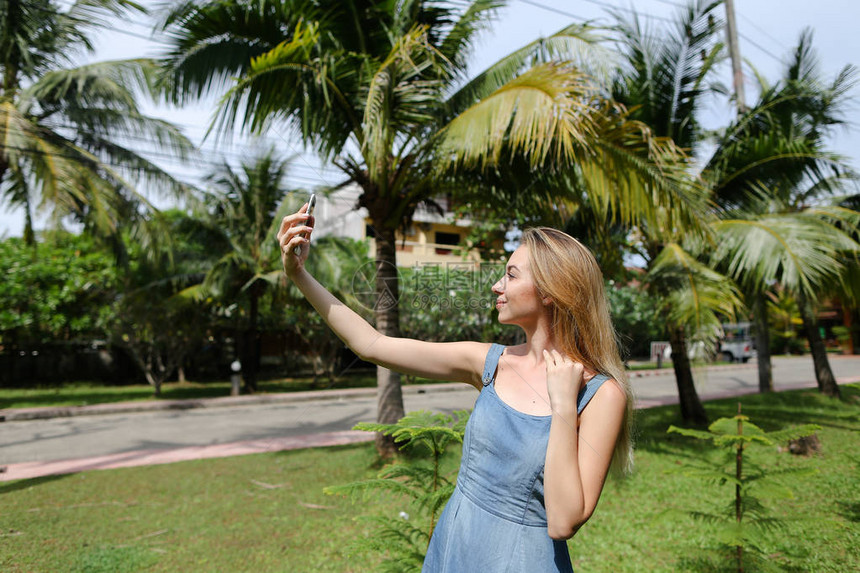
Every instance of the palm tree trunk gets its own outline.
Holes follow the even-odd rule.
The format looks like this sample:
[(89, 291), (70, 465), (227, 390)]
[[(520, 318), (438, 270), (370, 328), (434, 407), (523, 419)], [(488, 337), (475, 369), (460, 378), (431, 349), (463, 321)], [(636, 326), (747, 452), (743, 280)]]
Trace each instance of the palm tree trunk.
[(22, 16), (22, 2), (18, 0), (7, 0), (5, 8), (5, 17), (1, 26), (8, 31), (4, 36), (0, 49), (3, 57), (2, 66), (4, 70), (0, 94), (5, 101), (14, 101), (19, 89), (20, 80), (18, 76), (23, 55), (19, 46), (14, 43), (15, 33), (21, 30), (21, 23), (25, 20)]
[(855, 310), (850, 307), (843, 299), (840, 304), (841, 304), (843, 319), (843, 325), (847, 330), (848, 339), (843, 345), (843, 352), (852, 355), (856, 353), (856, 348), (854, 340), (853, 317)]
[(685, 334), (685, 329), (681, 326), (670, 327), (670, 342), (672, 350), (672, 362), (679, 394), (679, 402), (682, 418), (686, 422), (691, 422), (698, 425), (706, 425), (708, 420), (703, 406), (697, 394), (694, 384), (691, 366), (688, 358)]
[(140, 362), (146, 380), (153, 390), (153, 396), (157, 398), (161, 396), (161, 378), (159, 374), (155, 374), (158, 367), (154, 349), (146, 349), (144, 346), (143, 353), (145, 353)]
[[(244, 334), (243, 337), (244, 342), (240, 360), (242, 365), (242, 372), (246, 393), (253, 394), (258, 390), (257, 378), (259, 363), (259, 337), (257, 332), (258, 314), (258, 299), (254, 292), (250, 292), (249, 324), (248, 329)], [(252, 286), (251, 291), (255, 290)]]
[(820, 392), (830, 397), (840, 397), (840, 390), (830, 367), (823, 340), (820, 333), (811, 302), (803, 292), (798, 292), (798, 305), (813, 359), (817, 384)]
[[(399, 285), (396, 263), (395, 230), (374, 222), (376, 230), (376, 254), (375, 315), (376, 329), (385, 336), (399, 336)], [(382, 367), (377, 366), (377, 423), (394, 424), (405, 415), (400, 378), (399, 373)], [(398, 449), (392, 437), (377, 433), (375, 441), (378, 454), (384, 458), (392, 457)]]
[(771, 361), (769, 327), (766, 299), (763, 293), (758, 293), (755, 297), (754, 309), (755, 333), (758, 366), (759, 382), (759, 388), (761, 393), (773, 392), (772, 362)]

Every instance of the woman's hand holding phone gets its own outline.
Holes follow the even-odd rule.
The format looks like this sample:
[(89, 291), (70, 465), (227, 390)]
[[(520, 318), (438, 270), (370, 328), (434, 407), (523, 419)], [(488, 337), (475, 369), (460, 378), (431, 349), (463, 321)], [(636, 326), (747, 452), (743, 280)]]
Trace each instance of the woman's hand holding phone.
[[(316, 201), (316, 195), (312, 193), (309, 198), (306, 208), (306, 214), (310, 217), (312, 217), (314, 212)], [(301, 246), (294, 247), (294, 252), (298, 257), (301, 253)], [(307, 236), (309, 239), (309, 232)]]
[(285, 273), (290, 277), (302, 269), (309, 252), (310, 236), (313, 230), (314, 220), (312, 213), (316, 196), (312, 195), (310, 201), (304, 205), (298, 212), (284, 217), (277, 237), (280, 247), (282, 261)]

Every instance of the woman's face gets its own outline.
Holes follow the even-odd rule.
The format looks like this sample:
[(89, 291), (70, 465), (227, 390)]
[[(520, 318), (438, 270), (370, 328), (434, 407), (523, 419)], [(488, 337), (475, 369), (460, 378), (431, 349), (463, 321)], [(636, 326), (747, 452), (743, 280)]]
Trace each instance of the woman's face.
[(493, 285), (492, 290), (497, 296), (496, 307), (499, 314), (499, 322), (505, 324), (515, 324), (523, 326), (536, 320), (545, 307), (535, 286), (530, 269), (528, 251), (525, 246), (520, 246), (511, 256), (506, 266), (505, 272), (501, 279)]

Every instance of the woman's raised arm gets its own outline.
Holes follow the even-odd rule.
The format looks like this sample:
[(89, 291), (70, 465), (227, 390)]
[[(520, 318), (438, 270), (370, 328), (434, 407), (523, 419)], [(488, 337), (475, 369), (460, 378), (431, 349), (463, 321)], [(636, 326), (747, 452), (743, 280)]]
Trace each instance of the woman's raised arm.
[[(309, 241), (314, 222), (313, 217), (306, 214), (307, 204), (296, 213), (284, 217), (278, 235), (284, 271), (304, 295), (339, 338), (361, 358), (393, 370), (426, 378), (466, 382), (480, 388), (480, 377), (489, 344), (474, 342), (433, 343), (410, 339), (389, 337), (380, 333), (359, 315), (335, 297), (308, 273), (303, 264), (309, 255)], [(300, 247), (300, 254), (295, 254), (294, 247)]]

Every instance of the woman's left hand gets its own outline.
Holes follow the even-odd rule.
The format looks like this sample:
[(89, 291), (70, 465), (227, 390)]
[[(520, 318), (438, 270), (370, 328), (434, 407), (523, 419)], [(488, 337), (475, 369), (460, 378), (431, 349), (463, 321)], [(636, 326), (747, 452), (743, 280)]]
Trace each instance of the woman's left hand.
[(584, 365), (575, 361), (553, 349), (553, 350), (542, 350), (546, 366), (547, 388), (553, 413), (560, 407), (567, 406), (572, 406), (575, 413), (578, 394), (583, 383)]

